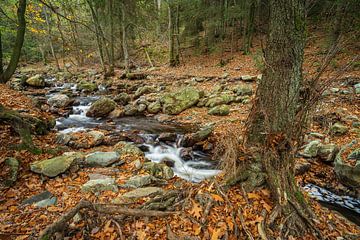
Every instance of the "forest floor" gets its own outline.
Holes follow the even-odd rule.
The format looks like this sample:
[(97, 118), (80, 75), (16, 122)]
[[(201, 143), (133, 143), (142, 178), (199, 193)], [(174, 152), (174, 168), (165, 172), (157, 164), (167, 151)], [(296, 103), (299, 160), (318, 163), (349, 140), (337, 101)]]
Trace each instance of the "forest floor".
[[(0, 129), (0, 182), (7, 178), (10, 170), (5, 164), (5, 159), (12, 156), (21, 162), (17, 181), (12, 187), (0, 187), (0, 239), (36, 239), (43, 230), (83, 200), (109, 207), (103, 211), (81, 210), (82, 218), (71, 218), (65, 231), (67, 239), (260, 239), (264, 239), (262, 225), (266, 215), (271, 212), (273, 206), (268, 189), (265, 186), (247, 194), (239, 184), (228, 188), (223, 185), (224, 173), (199, 183), (192, 183), (175, 176), (160, 186), (166, 192), (175, 194), (166, 216), (156, 211), (154, 218), (145, 215), (152, 213), (142, 207), (154, 201), (154, 197), (143, 197), (131, 202), (123, 201), (113, 204), (113, 199), (120, 199), (129, 189), (121, 188), (117, 191), (104, 191), (95, 194), (81, 191), (81, 187), (88, 181), (91, 174), (101, 174), (113, 177), (119, 185), (124, 184), (130, 177), (145, 174), (144, 170), (138, 170), (135, 163), (138, 159), (143, 164), (145, 160), (143, 156), (123, 156), (124, 164), (115, 167), (87, 168), (67, 172), (51, 179), (30, 171), (30, 163), (60, 155), (64, 152), (79, 151), (73, 148), (61, 146), (55, 142), (57, 132), (53, 131), (43, 136), (33, 136), (34, 143), (43, 151), (38, 155), (25, 150), (18, 151), (11, 148), (21, 140), (8, 125), (1, 124)], [(166, 82), (171, 92), (193, 83), (199, 90), (210, 91), (219, 84), (237, 84), (241, 75), (256, 75), (260, 72), (253, 57), (235, 53), (226, 53), (207, 56), (185, 58), (182, 66), (176, 68), (160, 67), (147, 72), (152, 78), (141, 80), (120, 80), (117, 75), (113, 78), (112, 85), (122, 84), (159, 85), (159, 82)], [(359, 82), (360, 71), (358, 66), (352, 68), (331, 83), (333, 88), (340, 89), (324, 97), (316, 111), (314, 119), (307, 133), (315, 132), (321, 134), (323, 139), (338, 146), (343, 146), (359, 138), (359, 131), (350, 131), (340, 136), (330, 135), (329, 128), (335, 122), (340, 121), (351, 129), (352, 119), (346, 116), (360, 117), (360, 101), (359, 94), (341, 94), (342, 90), (349, 89), (346, 84), (350, 78)], [(216, 123), (215, 128), (207, 141), (215, 145), (227, 138), (242, 135), (251, 104), (240, 104), (232, 103), (229, 116), (208, 116), (206, 108), (192, 107), (175, 116), (166, 116), (167, 120), (184, 124), (189, 123), (202, 126), (207, 123)], [(311, 206), (317, 217), (317, 227), (326, 239), (360, 239), (360, 227), (344, 218), (341, 214), (322, 206), (304, 192), (305, 197)], [(300, 165), (305, 162), (310, 163), (309, 170), (295, 177), (301, 186), (307, 183), (312, 183), (343, 195), (359, 196), (359, 189), (350, 189), (340, 183), (331, 164), (323, 162), (316, 158), (307, 159), (298, 156), (297, 161)], [(43, 89), (27, 88), (24, 92), (15, 91), (4, 85), (0, 85), (0, 103), (6, 107), (36, 116), (48, 117), (57, 115), (35, 107), (34, 101), (26, 95), (37, 93), (44, 93)], [(321, 57), (325, 55), (321, 47), (308, 47), (305, 56), (305, 77), (313, 76), (321, 61)], [(20, 204), (26, 199), (46, 190), (58, 198), (56, 204), (43, 208)], [(341, 66), (350, 61), (351, 56), (344, 51), (337, 56), (328, 70), (321, 78), (328, 79), (336, 76)], [(118, 214), (111, 206), (121, 209), (141, 209), (141, 214)], [(88, 149), (82, 149), (83, 152), (110, 151), (113, 147), (102, 145)], [(204, 77), (210, 80), (195, 83), (191, 82), (192, 77)], [(302, 239), (312, 239), (311, 236), (304, 235)], [(101, 130), (107, 136), (111, 131)], [(162, 204), (167, 195), (163, 194)], [(44, 69), (37, 68), (38, 73)], [(257, 83), (252, 82), (254, 89)]]

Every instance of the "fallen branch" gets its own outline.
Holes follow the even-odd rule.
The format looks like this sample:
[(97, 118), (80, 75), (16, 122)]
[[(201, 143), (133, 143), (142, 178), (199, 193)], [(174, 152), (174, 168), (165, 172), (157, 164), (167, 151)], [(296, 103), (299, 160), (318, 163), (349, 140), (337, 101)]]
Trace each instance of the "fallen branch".
[(118, 205), (108, 204), (110, 205), (102, 204), (95, 204), (85, 200), (81, 200), (77, 205), (62, 216), (59, 220), (48, 226), (41, 233), (38, 239), (41, 240), (48, 239), (57, 232), (63, 231), (67, 223), (82, 209), (86, 208), (99, 213), (109, 214), (116, 215), (122, 215), (140, 217), (163, 217), (171, 215), (177, 212), (166, 212), (149, 210), (139, 209), (134, 209), (119, 207)]

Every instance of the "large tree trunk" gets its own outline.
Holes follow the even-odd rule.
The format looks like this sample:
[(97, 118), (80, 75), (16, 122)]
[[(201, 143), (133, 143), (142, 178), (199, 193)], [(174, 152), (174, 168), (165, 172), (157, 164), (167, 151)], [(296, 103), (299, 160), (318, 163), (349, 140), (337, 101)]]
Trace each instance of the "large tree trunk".
[(313, 217), (294, 179), (294, 150), (299, 131), (297, 115), (299, 99), (299, 91), (303, 80), (302, 71), (303, 57), (305, 42), (305, 13), (303, 0), (270, 0), (270, 15), (269, 31), (265, 53), (266, 68), (258, 88), (254, 105), (249, 118), (250, 123), (247, 135), (247, 144), (258, 147), (260, 154), (258, 159), (266, 175), (266, 179), (276, 206), (269, 219), (271, 224), (278, 220), (285, 225), (284, 230), (288, 230), (290, 234), (298, 236), (306, 233), (302, 230), (308, 230), (313, 226), (309, 219)]
[(19, 6), (17, 11), (18, 23), (16, 38), (13, 50), (11, 57), (10, 62), (6, 69), (0, 76), (0, 83), (6, 83), (11, 77), (14, 73), (15, 71), (20, 58), (21, 50), (23, 45), (26, 27), (25, 13), (26, 9), (26, 0), (19, 0)]

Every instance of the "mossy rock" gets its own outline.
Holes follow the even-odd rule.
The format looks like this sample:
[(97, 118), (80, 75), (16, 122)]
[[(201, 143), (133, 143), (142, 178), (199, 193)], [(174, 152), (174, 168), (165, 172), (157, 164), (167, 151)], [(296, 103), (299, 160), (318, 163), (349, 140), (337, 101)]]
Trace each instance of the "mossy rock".
[(208, 112), (209, 115), (224, 116), (229, 115), (230, 111), (230, 110), (229, 106), (225, 105), (218, 105), (220, 106), (216, 106), (210, 109)]
[(81, 82), (77, 85), (77, 89), (81, 91), (90, 92), (94, 92), (98, 90), (98, 86), (94, 83), (88, 82)]
[(112, 100), (108, 98), (101, 98), (93, 103), (90, 108), (88, 112), (87, 111), (86, 116), (91, 117), (105, 117), (116, 108), (117, 104)]
[(228, 104), (234, 101), (235, 100), (235, 96), (230, 93), (222, 93), (218, 95), (215, 95), (209, 98), (205, 105), (207, 107), (213, 108), (214, 107), (219, 105)]
[(163, 113), (173, 115), (178, 114), (187, 109), (197, 104), (200, 98), (200, 94), (199, 91), (191, 87), (187, 87), (187, 88), (182, 89), (177, 92), (163, 95), (160, 99), (161, 103), (163, 103)]

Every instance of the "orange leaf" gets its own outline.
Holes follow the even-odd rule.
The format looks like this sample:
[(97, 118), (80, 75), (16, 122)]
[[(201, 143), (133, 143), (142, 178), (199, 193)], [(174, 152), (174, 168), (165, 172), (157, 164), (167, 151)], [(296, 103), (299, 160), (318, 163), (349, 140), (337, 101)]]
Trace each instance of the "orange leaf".
[(250, 193), (252, 192), (248, 193), (247, 194), (249, 199), (261, 199), (261, 196), (255, 193)]
[(220, 202), (224, 202), (224, 199), (220, 196), (216, 194), (211, 194), (212, 197), (215, 201)]
[(193, 204), (193, 207), (191, 211), (190, 210), (190, 214), (194, 216), (194, 217), (199, 219), (200, 217), (201, 219), (201, 215), (202, 209), (200, 205), (201, 204), (199, 204), (193, 200), (191, 200)]

